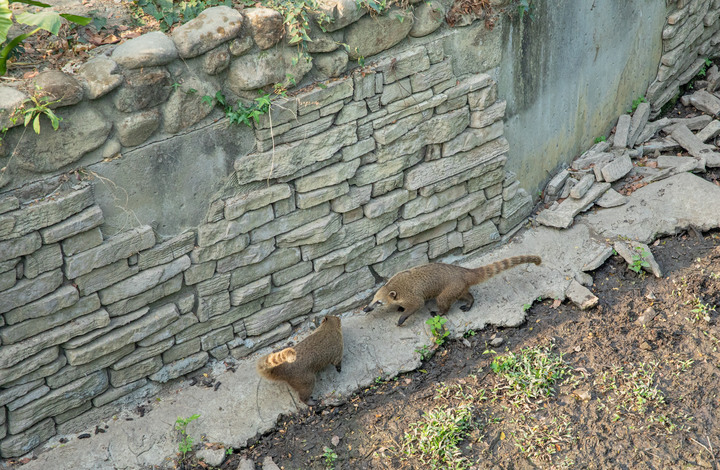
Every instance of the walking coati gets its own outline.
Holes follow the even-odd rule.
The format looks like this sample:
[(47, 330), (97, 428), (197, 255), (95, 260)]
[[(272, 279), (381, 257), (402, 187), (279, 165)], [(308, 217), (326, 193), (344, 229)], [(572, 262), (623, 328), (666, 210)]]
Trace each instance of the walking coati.
[(469, 291), (469, 287), (484, 281), (501, 272), (519, 264), (532, 263), (538, 265), (542, 262), (539, 256), (526, 255), (512, 257), (473, 269), (441, 263), (433, 263), (415, 267), (395, 274), (375, 295), (372, 301), (363, 311), (369, 312), (378, 307), (384, 307), (389, 311), (397, 311), (402, 312), (397, 324), (399, 327), (411, 315), (424, 306), (425, 301), (435, 298), (440, 315), (445, 315), (456, 300), (464, 300), (466, 305), (459, 307), (464, 311), (468, 311), (474, 303), (474, 298)]
[(315, 384), (316, 374), (332, 363), (340, 373), (343, 351), (343, 338), (340, 317), (328, 315), (324, 317), (320, 326), (309, 336), (296, 345), (265, 356), (259, 359), (257, 363), (257, 370), (260, 375), (270, 380), (283, 381), (297, 391), (301, 400), (308, 405), (312, 404), (310, 399)]

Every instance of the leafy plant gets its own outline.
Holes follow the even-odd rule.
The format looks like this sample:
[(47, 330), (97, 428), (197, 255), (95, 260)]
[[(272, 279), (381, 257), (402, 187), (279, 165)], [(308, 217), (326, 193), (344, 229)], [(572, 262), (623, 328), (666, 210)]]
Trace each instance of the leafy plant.
[(403, 442), (404, 452), (409, 455), (417, 455), (419, 459), (431, 469), (467, 469), (470, 465), (470, 461), (462, 455), (458, 447), (458, 443), (465, 439), (473, 426), (472, 414), (474, 409), (471, 404), (463, 403), (457, 406), (444, 406), (425, 412), (421, 421), (409, 424), (410, 431), (405, 434)]
[(626, 112), (631, 113), (635, 111), (640, 103), (646, 103), (647, 101), (648, 100), (644, 97), (646, 96), (641, 96), (633, 100), (631, 107)]
[(356, 4), (359, 9), (364, 9), (368, 11), (372, 14), (376, 14), (379, 15), (386, 11), (389, 7), (387, 0), (356, 0)]
[[(207, 95), (202, 97), (203, 103), (212, 104), (215, 99), (219, 105), (223, 107), (226, 116), (232, 124), (245, 124), (252, 127), (252, 121), (258, 122), (260, 116), (269, 113), (272, 102), (273, 94), (265, 93), (261, 90), (259, 90), (260, 97), (254, 99), (250, 104), (246, 105), (239, 101), (235, 105), (229, 104), (224, 94), (220, 91), (216, 92), (214, 97)], [(284, 88), (276, 86), (274, 96), (285, 96)]]
[(195, 18), (204, 10), (210, 7), (219, 6), (233, 6), (232, 0), (189, 0), (177, 2), (170, 0), (137, 0), (136, 4), (142, 9), (144, 13), (153, 17), (158, 21), (162, 31), (168, 31), (173, 25), (187, 22)]
[(716, 306), (708, 303), (703, 303), (701, 298), (697, 297), (694, 300), (694, 308), (690, 311), (695, 314), (693, 318), (687, 319), (694, 323), (702, 319), (707, 322), (711, 321), (710, 320), (710, 313), (716, 311)]
[(441, 316), (437, 315), (425, 321), (430, 326), (431, 330), (434, 340), (437, 345), (441, 345), (445, 343), (445, 338), (449, 335), (449, 331), (445, 331), (444, 325), (447, 321), (447, 319)]
[(533, 20), (533, 8), (534, 10), (533, 0), (519, 0), (518, 5), (518, 10), (521, 20), (526, 13), (530, 19)]
[(705, 58), (704, 63), (701, 67), (697, 74), (697, 76), (701, 77), (705, 76), (707, 71), (707, 67), (710, 67), (712, 65), (712, 61), (708, 58)]
[[(0, 46), (4, 46), (0, 50), (0, 77), (7, 72), (7, 61), (12, 51), (24, 40), (42, 30), (47, 31), (54, 35), (58, 34), (63, 19), (83, 26), (89, 24), (93, 19), (84, 16), (65, 14), (61, 14), (51, 10), (43, 10), (37, 13), (23, 12), (13, 15), (13, 11), (9, 8), (10, 4), (17, 3), (44, 8), (51, 8), (52, 5), (33, 0), (0, 0)], [(29, 32), (18, 35), (8, 40), (8, 34), (13, 22), (13, 16), (17, 23), (36, 27)]]
[(649, 254), (643, 247), (634, 247), (637, 252), (632, 254), (632, 262), (629, 266), (629, 269), (639, 274), (645, 268), (650, 268), (650, 265), (646, 258)]
[(181, 440), (178, 446), (178, 450), (182, 455), (181, 460), (185, 460), (187, 452), (192, 451), (193, 438), (187, 434), (187, 427), (189, 423), (199, 418), (200, 414), (195, 414), (187, 418), (177, 417), (175, 424), (175, 429), (180, 431), (181, 436)]
[(335, 463), (338, 457), (334, 450), (329, 447), (325, 446), (323, 449), (323, 456), (325, 463), (325, 468), (331, 470), (335, 468)]
[(596, 144), (601, 142), (605, 142), (606, 141), (606, 137), (605, 135), (601, 135), (603, 136), (596, 137), (594, 141)]
[(428, 346), (429, 345), (423, 345), (422, 347), (418, 348), (416, 348), (415, 352), (417, 352), (420, 356), (421, 360), (425, 360), (431, 357), (432, 356), (432, 352)]

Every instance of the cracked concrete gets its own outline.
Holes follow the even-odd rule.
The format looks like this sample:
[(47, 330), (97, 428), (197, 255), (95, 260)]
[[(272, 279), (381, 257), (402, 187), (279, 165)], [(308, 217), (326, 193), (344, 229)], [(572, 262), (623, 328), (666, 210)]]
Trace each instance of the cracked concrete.
[[(608, 251), (613, 242), (619, 238), (634, 240), (646, 243), (661, 235), (672, 234), (693, 226), (702, 231), (720, 226), (720, 188), (690, 173), (683, 173), (640, 189), (631, 195), (627, 204), (615, 208), (601, 209), (576, 217), (574, 225), (566, 230), (538, 227), (521, 232), (507, 244), (491, 252), (463, 260), (460, 264), (475, 267), (518, 254), (540, 254), (544, 260), (542, 266), (522, 265), (505, 272), (471, 289), (477, 301), (469, 312), (462, 312), (455, 306), (448, 315), (447, 325), (453, 337), (459, 337), (468, 329), (481, 329), (488, 325), (519, 326), (524, 320), (523, 304), (531, 303), (539, 297), (564, 299), (566, 290), (576, 275)], [(235, 447), (243, 447), (249, 438), (272, 427), (279, 414), (295, 412), (296, 404), (285, 385), (260, 380), (255, 372), (255, 356), (239, 362), (236, 372), (217, 371), (215, 377), (222, 385), (216, 390), (198, 386), (190, 387), (187, 380), (166, 389), (154, 400), (152, 410), (143, 417), (127, 412), (107, 421), (107, 431), (82, 440), (70, 435), (67, 444), (59, 445), (56, 437), (35, 460), (23, 466), (23, 470), (42, 470), (59, 467), (80, 470), (134, 469), (155, 466), (171, 467), (178, 441), (173, 426), (177, 417), (201, 416), (186, 428), (191, 436)], [(378, 376), (391, 377), (420, 366), (420, 359), (416, 349), (432, 343), (425, 310), (410, 317), (402, 329), (395, 326), (398, 314), (363, 313), (359, 309), (343, 314), (345, 349), (342, 374), (330, 367), (321, 373), (314, 395), (330, 401), (339, 401), (361, 387), (370, 385)]]

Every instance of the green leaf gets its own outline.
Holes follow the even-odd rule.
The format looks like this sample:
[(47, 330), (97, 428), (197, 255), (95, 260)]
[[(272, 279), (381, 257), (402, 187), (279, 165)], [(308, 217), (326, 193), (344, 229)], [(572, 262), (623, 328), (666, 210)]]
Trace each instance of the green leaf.
[(40, 114), (38, 114), (33, 121), (33, 130), (34, 130), (36, 134), (40, 134)]
[(38, 13), (30, 13), (24, 12), (15, 16), (18, 23), (36, 26), (55, 35), (59, 34), (59, 30), (62, 23), (60, 15), (56, 12), (52, 11), (42, 11)]
[(51, 7), (52, 5), (33, 0), (10, 0), (9, 3), (20, 3), (35, 6), (46, 8)]
[(0, 44), (4, 43), (7, 37), (9, 30), (12, 25), (12, 13), (9, 7), (8, 0), (0, 0)]
[(93, 19), (89, 17), (82, 16), (69, 14), (60, 14), (60, 16), (73, 23), (78, 24), (84, 26), (88, 24), (93, 21)]

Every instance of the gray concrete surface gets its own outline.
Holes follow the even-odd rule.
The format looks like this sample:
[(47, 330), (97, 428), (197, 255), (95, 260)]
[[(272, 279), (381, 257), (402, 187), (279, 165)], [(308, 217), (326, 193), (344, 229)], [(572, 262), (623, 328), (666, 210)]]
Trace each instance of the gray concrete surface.
[[(517, 254), (540, 254), (544, 264), (517, 267), (473, 288), (476, 302), (470, 312), (462, 312), (455, 306), (448, 315), (448, 324), (454, 337), (459, 337), (468, 329), (479, 329), (491, 324), (518, 327), (524, 320), (523, 304), (532, 302), (539, 297), (565, 298), (565, 291), (576, 274), (621, 236), (647, 242), (660, 235), (675, 233), (692, 225), (703, 230), (720, 226), (720, 188), (690, 173), (683, 173), (635, 191), (626, 205), (579, 216), (572, 227), (566, 230), (538, 227), (521, 232), (507, 244), (489, 253), (461, 261), (463, 265), (474, 267)], [(162, 392), (144, 417), (127, 412), (107, 421), (107, 432), (82, 440), (70, 435), (66, 444), (59, 445), (57, 437), (32, 461), (22, 470), (58, 469), (97, 470), (146, 468), (154, 465), (171, 467), (178, 440), (173, 427), (176, 418), (200, 414), (187, 428), (191, 436), (240, 448), (255, 434), (271, 428), (279, 414), (295, 411), (296, 406), (286, 386), (260, 380), (254, 370), (255, 356), (239, 362), (236, 373), (228, 372), (220, 363), (215, 378), (222, 383), (217, 391), (199, 386), (190, 386), (186, 381)], [(343, 315), (345, 350), (342, 374), (330, 367), (321, 374), (315, 395), (330, 400), (340, 400), (359, 388), (369, 385), (379, 376), (386, 378), (419, 367), (420, 359), (416, 349), (431, 342), (431, 336), (425, 324), (427, 312), (419, 312), (409, 319), (403, 328), (395, 327), (397, 315), (363, 314), (359, 309)]]

